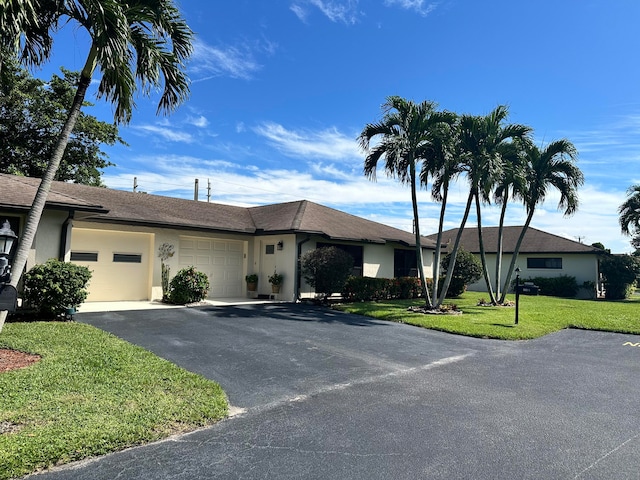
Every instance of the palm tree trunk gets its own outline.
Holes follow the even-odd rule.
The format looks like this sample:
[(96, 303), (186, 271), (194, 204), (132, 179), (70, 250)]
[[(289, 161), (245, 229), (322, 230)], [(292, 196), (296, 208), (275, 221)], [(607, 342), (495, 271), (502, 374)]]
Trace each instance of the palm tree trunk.
[(529, 225), (533, 216), (534, 211), (532, 208), (527, 217), (525, 224), (522, 229), (515, 247), (508, 271), (503, 287), (502, 294), (500, 298), (500, 303), (504, 303), (515, 267), (520, 248)]
[[(25, 268), (30, 249), (34, 241), (37, 230), (46, 202), (48, 195), (68, 143), (71, 134), (74, 128), (80, 113), (92, 75), (84, 75), (92, 64), (94, 68), (90, 68), (91, 74), (95, 68), (95, 55), (93, 47), (83, 70), (73, 102), (64, 125), (58, 137), (57, 142), (45, 172), (38, 187), (32, 206), (29, 211), (12, 266), (13, 273), (10, 285), (17, 287)], [(7, 317), (8, 311), (0, 311), (0, 333)]]
[(497, 302), (494, 294), (493, 289), (489, 275), (484, 244), (484, 240), (482, 231), (481, 214), (481, 208), (480, 203), (479, 196), (476, 192), (475, 198), (475, 202), (476, 208), (478, 236), (480, 255), (482, 267), (483, 276), (486, 284), (491, 304), (495, 305)]
[(419, 225), (419, 218), (416, 187), (415, 176), (415, 162), (412, 161), (410, 167), (411, 194), (412, 196), (413, 211), (415, 224), (415, 231), (416, 253), (419, 275), (422, 285), (422, 291), (426, 306), (431, 308), (432, 304), (427, 285), (426, 279), (424, 274), (423, 257)]
[(441, 245), (442, 241), (442, 236), (444, 225), (445, 212), (448, 193), (448, 181), (443, 186), (443, 190), (442, 203), (440, 211), (439, 224), (434, 258), (432, 292), (432, 305), (436, 305), (438, 300), (438, 294), (437, 296), (439, 282), (440, 270)]
[(457, 253), (459, 249), (461, 237), (470, 211), (472, 201), (474, 197), (474, 191), (472, 190), (469, 195), (462, 220), (456, 238), (453, 249), (451, 253), (451, 258), (442, 289), (438, 299), (438, 303), (434, 304), (433, 308), (437, 308), (443, 303), (452, 278), (456, 260)]
[[(503, 240), (504, 221), (506, 214), (506, 210), (508, 199), (508, 189), (507, 189), (504, 196), (501, 211), (498, 230), (498, 240), (496, 252), (496, 260), (495, 283), (495, 294), (496, 298), (501, 298), (501, 275), (502, 262)], [(502, 298), (499, 303), (503, 303)]]

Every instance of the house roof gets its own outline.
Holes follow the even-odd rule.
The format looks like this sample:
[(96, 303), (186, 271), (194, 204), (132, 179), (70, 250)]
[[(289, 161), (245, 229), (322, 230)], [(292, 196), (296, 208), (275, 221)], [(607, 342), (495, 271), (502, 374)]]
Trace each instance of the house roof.
[[(539, 253), (548, 254), (577, 253), (584, 254), (603, 253), (601, 249), (584, 244), (530, 227), (526, 231), (519, 253)], [(503, 253), (513, 253), (519, 236), (524, 226), (506, 226), (503, 232)], [(477, 228), (465, 228), (462, 233), (461, 244), (466, 250), (472, 253), (480, 253)], [(498, 227), (484, 227), (482, 230), (485, 249), (485, 253), (497, 253)], [(441, 244), (453, 246), (459, 229), (452, 229), (443, 232)], [(437, 233), (427, 237), (433, 241), (437, 241)]]
[[(62, 208), (82, 212), (82, 219), (100, 222), (154, 226), (254, 234), (299, 233), (317, 234), (335, 240), (381, 243), (396, 242), (410, 246), (415, 244), (415, 238), (411, 233), (304, 200), (256, 207), (241, 207), (110, 189), (63, 182), (53, 182), (47, 201), (48, 208)], [(22, 210), (27, 210), (31, 207), (40, 179), (0, 174), (0, 184), (3, 192), (0, 198), (0, 207)], [(424, 246), (430, 248), (435, 246), (434, 242), (424, 238)]]

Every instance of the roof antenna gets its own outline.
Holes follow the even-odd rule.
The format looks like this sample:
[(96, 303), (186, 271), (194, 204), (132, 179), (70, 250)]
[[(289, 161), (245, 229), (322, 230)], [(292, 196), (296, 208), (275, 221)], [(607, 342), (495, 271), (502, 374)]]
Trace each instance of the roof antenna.
[(207, 202), (210, 203), (211, 193), (211, 183), (209, 179), (207, 179), (208, 184), (207, 189)]
[(195, 179), (194, 190), (194, 200), (197, 201), (198, 201), (198, 192), (199, 180), (197, 179)]

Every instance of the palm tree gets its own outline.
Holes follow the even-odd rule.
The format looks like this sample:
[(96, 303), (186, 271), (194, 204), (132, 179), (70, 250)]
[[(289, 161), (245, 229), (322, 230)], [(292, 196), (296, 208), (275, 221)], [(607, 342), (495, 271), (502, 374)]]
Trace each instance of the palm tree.
[[(435, 146), (438, 126), (443, 123), (452, 122), (454, 117), (451, 113), (437, 111), (435, 102), (426, 101), (416, 104), (398, 96), (389, 96), (383, 106), (384, 114), (380, 122), (366, 125), (358, 138), (361, 147), (367, 154), (364, 164), (364, 173), (370, 180), (375, 180), (378, 162), (384, 157), (386, 174), (392, 177), (397, 177), (400, 182), (410, 186), (413, 210), (417, 265), (426, 305), (430, 307), (431, 302), (424, 273), (416, 185), (416, 162), (434, 159), (438, 155)], [(380, 137), (380, 142), (370, 149), (371, 139)]]
[(524, 194), (524, 202), (527, 213), (526, 220), (516, 244), (500, 298), (500, 304), (504, 302), (511, 280), (521, 245), (537, 206), (543, 203), (550, 189), (555, 188), (560, 194), (558, 209), (563, 208), (565, 217), (572, 215), (578, 208), (578, 199), (577, 190), (584, 182), (584, 177), (581, 171), (575, 164), (577, 157), (577, 151), (572, 143), (565, 138), (548, 144), (545, 148), (541, 149), (530, 143), (524, 143), (524, 153), (527, 164), (527, 185)]
[(619, 221), (622, 233), (626, 235), (636, 235), (640, 234), (640, 184), (634, 184), (627, 191), (627, 198), (623, 204), (619, 207), (618, 212), (620, 216)]
[[(192, 32), (172, 0), (133, 0), (126, 2), (107, 0), (6, 0), (0, 8), (0, 48), (5, 48), (17, 55), (24, 64), (40, 65), (49, 59), (54, 35), (64, 24), (71, 21), (87, 31), (92, 40), (72, 105), (36, 194), (22, 233), (13, 266), (14, 275), (10, 284), (16, 286), (26, 263), (28, 252), (33, 242), (49, 191), (96, 68), (102, 72), (97, 94), (115, 105), (114, 121), (127, 124), (135, 107), (134, 95), (138, 87), (146, 96), (157, 87), (163, 88), (158, 107), (158, 113), (170, 113), (189, 96), (189, 84), (185, 72), (185, 63), (192, 51)], [(4, 311), (0, 316), (0, 330), (7, 315)]]
[(502, 155), (504, 160), (502, 174), (497, 183), (494, 193), (494, 199), (495, 203), (501, 206), (498, 230), (498, 236), (496, 252), (495, 287), (495, 295), (497, 298), (501, 296), (501, 279), (504, 225), (507, 206), (510, 199), (523, 199), (524, 193), (526, 187), (525, 170), (525, 162), (523, 158), (523, 143), (529, 141), (528, 139), (523, 141), (517, 140), (506, 145)]
[(462, 115), (460, 122), (459, 145), (463, 166), (470, 188), (464, 215), (455, 241), (450, 264), (440, 296), (438, 305), (443, 302), (451, 280), (462, 233), (467, 220), (472, 203), (475, 201), (480, 252), (483, 274), (492, 304), (496, 302), (488, 272), (482, 232), (481, 209), (481, 202), (489, 203), (491, 192), (502, 174), (504, 160), (503, 154), (510, 141), (527, 137), (532, 129), (527, 126), (516, 124), (502, 125), (508, 115), (508, 110), (506, 106), (501, 105), (485, 116)]

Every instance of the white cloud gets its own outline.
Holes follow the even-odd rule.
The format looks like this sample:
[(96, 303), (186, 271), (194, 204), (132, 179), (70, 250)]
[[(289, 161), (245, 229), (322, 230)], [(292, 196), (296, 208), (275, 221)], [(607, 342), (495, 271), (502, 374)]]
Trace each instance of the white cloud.
[(298, 130), (300, 131), (288, 130), (278, 123), (267, 122), (253, 129), (256, 133), (266, 138), (280, 151), (289, 156), (303, 158), (322, 158), (336, 160), (354, 159), (362, 156), (355, 138), (350, 137), (333, 128), (318, 131)]
[(302, 2), (298, 2), (291, 5), (290, 8), (299, 19), (306, 23), (309, 12), (304, 6), (306, 4), (314, 6), (322, 12), (331, 21), (337, 23), (343, 23), (347, 25), (351, 25), (357, 23), (359, 18), (362, 14), (358, 9), (358, 0), (344, 0), (340, 1), (332, 0), (307, 0)]
[(423, 16), (426, 16), (438, 7), (439, 3), (435, 2), (427, 2), (424, 0), (385, 0), (385, 5), (390, 6), (398, 6), (404, 9), (413, 10)]
[(223, 47), (217, 47), (209, 45), (200, 39), (194, 41), (194, 50), (188, 70), (203, 77), (193, 81), (202, 81), (211, 78), (223, 76), (228, 76), (234, 78), (247, 79), (251, 79), (254, 73), (263, 68), (254, 58), (252, 53), (248, 47), (235, 47), (231, 46)]
[(136, 125), (129, 127), (134, 131), (143, 132), (141, 133), (156, 135), (152, 139), (156, 140), (160, 139), (173, 142), (191, 143), (194, 139), (190, 134), (178, 131), (172, 128), (154, 125)]
[(186, 121), (187, 123), (197, 127), (200, 128), (204, 128), (208, 126), (209, 122), (207, 118), (201, 115), (200, 116), (194, 117), (188, 117)]

